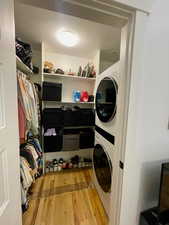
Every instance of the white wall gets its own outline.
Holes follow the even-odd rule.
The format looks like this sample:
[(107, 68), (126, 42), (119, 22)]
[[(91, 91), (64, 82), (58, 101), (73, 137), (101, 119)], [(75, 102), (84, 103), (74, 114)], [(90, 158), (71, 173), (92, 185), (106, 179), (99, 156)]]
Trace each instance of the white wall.
[(113, 62), (104, 60), (101, 60), (100, 63), (100, 73), (102, 73), (103, 72), (111, 66), (113, 65)]
[(152, 3), (153, 5), (154, 0), (115, 0), (115, 2), (121, 3), (126, 5), (129, 6), (142, 10), (147, 11), (145, 12), (150, 12), (152, 8)]
[(64, 70), (66, 72), (64, 73), (69, 72), (70, 68), (72, 70), (70, 71), (77, 73), (80, 65), (82, 68), (88, 64), (88, 63), (92, 61), (91, 59), (79, 57), (62, 54), (56, 53), (45, 52), (45, 61), (48, 61), (53, 63), (55, 68), (60, 68)]
[[(153, 7), (152, 14), (148, 17), (142, 13), (138, 12), (136, 22), (138, 26), (135, 32), (136, 37), (134, 47), (134, 54), (133, 58), (135, 63), (132, 69), (132, 75), (128, 124), (127, 140), (126, 147), (126, 158), (124, 174), (124, 180), (122, 202), (121, 220), (120, 225), (137, 225), (139, 219), (140, 211), (157, 205), (159, 188), (161, 163), (168, 160), (169, 162), (169, 132), (168, 128), (169, 114), (169, 22), (169, 15), (168, 11), (169, 7), (169, 0), (164, 0), (161, 5), (161, 0), (156, 0)], [(144, 48), (142, 47), (142, 43), (144, 43)], [(146, 25), (146, 31), (144, 26), (144, 25)]]

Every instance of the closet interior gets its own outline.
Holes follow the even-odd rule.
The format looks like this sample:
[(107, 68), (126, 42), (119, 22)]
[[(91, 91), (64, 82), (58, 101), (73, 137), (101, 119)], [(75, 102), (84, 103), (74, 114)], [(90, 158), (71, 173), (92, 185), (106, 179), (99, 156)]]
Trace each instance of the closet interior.
[[(15, 8), (16, 41), (16, 60), (17, 66), (18, 88), (19, 121), (20, 141), (21, 171), (22, 203), (24, 210), (28, 208), (27, 199), (31, 185), (39, 176), (55, 172), (59, 173), (67, 170), (74, 171), (80, 168), (92, 168), (92, 157), (95, 138), (95, 85), (98, 75), (120, 59), (120, 41), (121, 29), (96, 21), (91, 21), (76, 15), (77, 10), (73, 12), (74, 16), (66, 13), (44, 9), (15, 1)], [(75, 34), (77, 45), (71, 44), (71, 33), (66, 34), (67, 30)], [(59, 35), (65, 32), (61, 39), (67, 40), (67, 46), (60, 42)]]

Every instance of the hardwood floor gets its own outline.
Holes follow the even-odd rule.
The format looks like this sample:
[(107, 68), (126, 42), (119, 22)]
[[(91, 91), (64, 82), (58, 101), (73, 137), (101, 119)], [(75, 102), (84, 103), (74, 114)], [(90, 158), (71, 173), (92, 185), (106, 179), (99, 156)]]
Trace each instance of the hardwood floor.
[(97, 193), (91, 181), (92, 169), (80, 169), (75, 171), (65, 171), (57, 173), (50, 173), (38, 179), (31, 189), (32, 193), (30, 197), (30, 201), (29, 208), (23, 215), (23, 225), (108, 225), (108, 219), (104, 209)]

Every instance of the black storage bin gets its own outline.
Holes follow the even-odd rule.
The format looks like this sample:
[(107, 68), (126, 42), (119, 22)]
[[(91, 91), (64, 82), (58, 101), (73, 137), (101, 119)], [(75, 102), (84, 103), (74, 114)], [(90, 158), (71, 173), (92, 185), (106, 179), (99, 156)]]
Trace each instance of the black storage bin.
[(62, 85), (63, 84), (59, 83), (43, 82), (43, 90), (42, 99), (48, 101), (61, 101), (62, 89)]
[(80, 116), (81, 114), (80, 109), (74, 110), (68, 110), (70, 109), (64, 111), (64, 125), (65, 127), (72, 126), (79, 126), (80, 124), (80, 120), (81, 116)]
[(80, 131), (80, 149), (93, 148), (94, 146), (94, 131), (91, 129), (84, 129)]
[(93, 109), (80, 109), (80, 119), (79, 123), (81, 123), (78, 125), (83, 126), (94, 126), (95, 124), (95, 113)]
[(73, 126), (74, 124), (73, 111), (70, 109), (66, 109), (68, 110), (64, 110), (64, 126)]
[(64, 122), (64, 113), (62, 109), (60, 108), (46, 108), (48, 109), (44, 109), (43, 113), (43, 117), (42, 118), (44, 128), (55, 127), (59, 127), (63, 126)]
[[(59, 128), (55, 128), (56, 132), (56, 136), (44, 136), (44, 152), (54, 152), (61, 151), (63, 146), (63, 130)], [(46, 133), (46, 130), (45, 131)]]

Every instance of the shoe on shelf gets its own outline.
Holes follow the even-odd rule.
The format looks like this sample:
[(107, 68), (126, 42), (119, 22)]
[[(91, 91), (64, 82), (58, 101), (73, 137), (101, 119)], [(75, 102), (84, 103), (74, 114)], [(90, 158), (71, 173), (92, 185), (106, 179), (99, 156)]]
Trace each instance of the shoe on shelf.
[(59, 164), (58, 166), (58, 171), (61, 171), (62, 169), (62, 168)]
[(52, 163), (53, 161), (53, 165), (54, 165), (58, 164), (58, 160), (57, 159), (53, 159)]
[(58, 163), (53, 166), (53, 170), (54, 172), (58, 171)]
[(63, 163), (64, 161), (63, 157), (62, 159), (61, 157), (59, 160), (59, 163)]
[(66, 169), (67, 168), (67, 164), (68, 163), (64, 162), (60, 164), (62, 168), (62, 169)]

